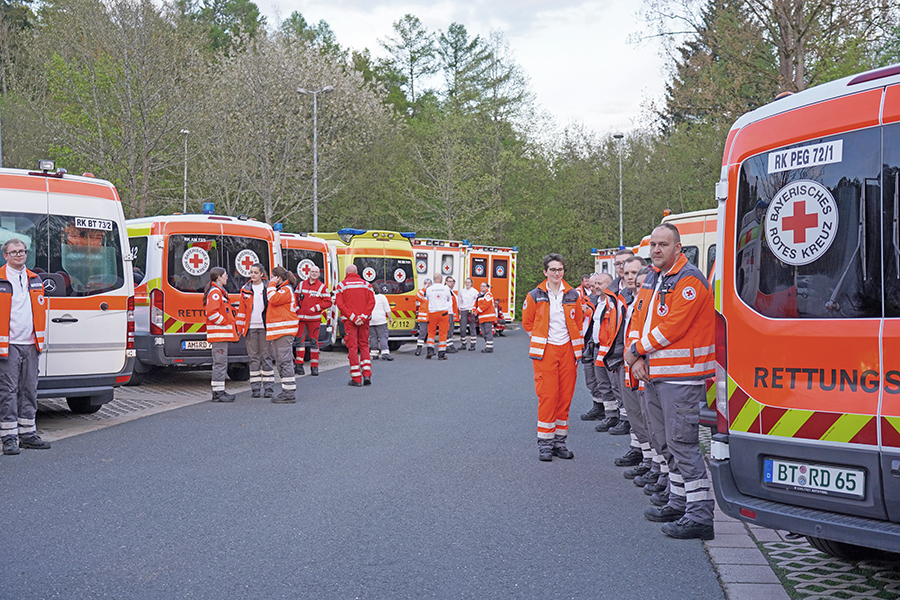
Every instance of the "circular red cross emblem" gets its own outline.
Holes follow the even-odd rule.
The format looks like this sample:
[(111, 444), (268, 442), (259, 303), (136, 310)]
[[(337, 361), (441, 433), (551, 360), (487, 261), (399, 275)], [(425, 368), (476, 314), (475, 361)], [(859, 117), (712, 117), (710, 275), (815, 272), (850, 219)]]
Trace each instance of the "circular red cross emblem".
[(203, 274), (209, 269), (210, 263), (210, 259), (208, 254), (203, 248), (197, 247), (191, 247), (186, 250), (182, 257), (182, 265), (185, 271), (190, 275), (195, 276), (199, 276)]
[(298, 263), (297, 268), (297, 273), (303, 280), (307, 280), (309, 278), (309, 274), (312, 269), (316, 267), (315, 263), (309, 259), (303, 259)]
[(235, 259), (235, 267), (237, 271), (242, 277), (250, 277), (250, 269), (252, 265), (258, 263), (259, 261), (258, 255), (253, 251), (245, 248), (238, 253)]
[(376, 278), (376, 272), (374, 268), (370, 267), (366, 267), (361, 274), (366, 281), (371, 282)]

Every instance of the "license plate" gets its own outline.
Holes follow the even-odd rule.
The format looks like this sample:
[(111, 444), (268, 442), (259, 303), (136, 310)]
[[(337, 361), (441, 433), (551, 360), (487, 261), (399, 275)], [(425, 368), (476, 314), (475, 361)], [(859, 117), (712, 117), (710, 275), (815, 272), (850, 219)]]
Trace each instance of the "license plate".
[(764, 462), (764, 482), (771, 485), (793, 490), (831, 496), (840, 496), (856, 498), (863, 498), (865, 494), (865, 471), (856, 469), (790, 461), (768, 458)]
[(409, 319), (394, 319), (389, 325), (389, 329), (394, 330), (405, 330), (414, 329), (416, 321)]
[(202, 340), (186, 340), (182, 342), (182, 350), (211, 350), (211, 345), (208, 341)]

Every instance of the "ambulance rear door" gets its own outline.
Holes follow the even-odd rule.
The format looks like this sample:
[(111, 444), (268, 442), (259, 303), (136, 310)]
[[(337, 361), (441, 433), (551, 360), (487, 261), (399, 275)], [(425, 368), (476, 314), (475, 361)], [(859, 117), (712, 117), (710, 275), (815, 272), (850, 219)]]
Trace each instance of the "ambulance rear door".
[[(302, 283), (307, 280), (312, 267), (318, 267), (320, 272), (319, 281), (323, 282), (330, 292), (333, 279), (329, 262), (329, 253), (330, 247), (322, 240), (311, 240), (310, 238), (293, 234), (282, 234), (281, 253), (284, 267), (288, 270), (294, 272)], [(328, 318), (334, 312), (329, 310), (323, 317), (325, 326), (321, 328), (319, 338), (320, 343), (332, 343), (334, 334), (333, 321)]]
[(48, 298), (49, 305), (47, 329), (47, 375), (53, 376), (116, 373), (124, 369), (126, 358), (127, 304), (133, 288), (132, 279), (125, 269), (125, 258), (129, 249), (122, 208), (110, 186), (49, 178), (48, 217), (46, 232), (48, 247), (48, 273), (53, 279), (55, 290)]
[[(47, 185), (45, 177), (29, 176), (23, 172), (15, 174), (0, 172), (0, 245), (13, 238), (21, 239), (26, 245), (28, 252), (26, 267), (41, 276), (45, 283), (45, 296), (55, 293), (53, 283), (47, 284), (48, 274), (48, 255), (47, 246), (48, 212)], [(44, 377), (47, 373), (47, 351), (40, 355), (40, 375)], [(0, 267), (7, 262), (0, 254)]]

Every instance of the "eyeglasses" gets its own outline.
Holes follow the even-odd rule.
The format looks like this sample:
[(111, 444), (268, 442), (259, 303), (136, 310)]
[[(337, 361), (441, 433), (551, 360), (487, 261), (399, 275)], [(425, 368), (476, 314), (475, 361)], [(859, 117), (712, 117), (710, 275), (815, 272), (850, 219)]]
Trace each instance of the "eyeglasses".
[(622, 267), (626, 264), (625, 263), (624, 261), (620, 262), (615, 262), (613, 263), (615, 267)]
[(19, 257), (27, 255), (28, 251), (26, 250), (16, 250), (14, 251), (9, 251), (5, 253), (8, 256), (15, 257)]
[(547, 271), (553, 273), (560, 274), (558, 273), (563, 273), (565, 269), (563, 268), (548, 268)]

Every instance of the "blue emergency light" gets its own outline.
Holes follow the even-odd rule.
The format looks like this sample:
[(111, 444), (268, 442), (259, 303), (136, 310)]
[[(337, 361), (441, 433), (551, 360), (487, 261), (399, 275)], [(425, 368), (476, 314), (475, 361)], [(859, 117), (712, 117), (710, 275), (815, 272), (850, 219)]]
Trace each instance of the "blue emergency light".
[(273, 229), (274, 231), (283, 232), (283, 223), (279, 222), (273, 224)]
[(344, 228), (337, 231), (338, 235), (361, 235), (366, 234), (367, 230), (358, 229), (354, 228)]
[(401, 232), (400, 235), (405, 238), (410, 239), (412, 239), (416, 237), (416, 233), (414, 232)]
[(514, 246), (513, 248), (512, 246), (512, 250), (516, 252), (518, 252), (518, 246)]
[(212, 203), (206, 202), (208, 203), (203, 203), (202, 212), (206, 215), (210, 215), (215, 214), (214, 203)]

